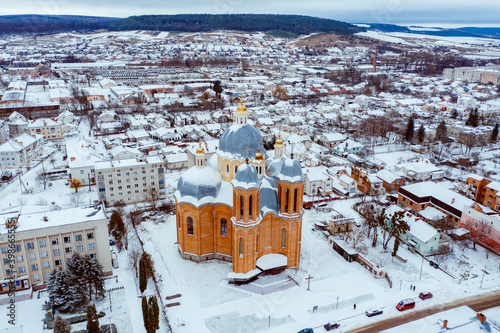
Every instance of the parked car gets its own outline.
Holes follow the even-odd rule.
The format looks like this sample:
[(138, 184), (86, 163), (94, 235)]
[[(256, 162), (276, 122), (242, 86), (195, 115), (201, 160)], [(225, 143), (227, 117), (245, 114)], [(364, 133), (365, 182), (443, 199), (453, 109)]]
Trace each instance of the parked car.
[(429, 265), (432, 266), (434, 266), (435, 263), (431, 260), (430, 262), (429, 260)]
[(396, 305), (397, 310), (401, 311), (413, 308), (415, 307), (415, 302), (413, 299), (409, 298), (401, 301)]
[(334, 321), (330, 322), (324, 325), (325, 330), (329, 331), (337, 328), (341, 325), (336, 322), (337, 321)]
[(313, 329), (311, 328), (306, 328), (304, 329), (303, 329), (297, 333), (314, 333)]
[(439, 269), (439, 264), (438, 263), (434, 263), (434, 266), (432, 266), (436, 269)]
[(420, 292), (419, 297), (419, 298), (423, 300), (428, 299), (433, 297), (433, 294), (430, 292)]
[(383, 312), (383, 310), (375, 309), (370, 309), (365, 312), (366, 314), (366, 316), (370, 317), (382, 314)]

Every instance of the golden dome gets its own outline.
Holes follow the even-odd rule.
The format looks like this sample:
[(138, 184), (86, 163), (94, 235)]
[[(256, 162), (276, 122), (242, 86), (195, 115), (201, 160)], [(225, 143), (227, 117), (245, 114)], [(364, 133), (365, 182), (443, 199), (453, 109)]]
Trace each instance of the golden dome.
[(279, 134), (278, 138), (275, 143), (275, 147), (276, 145), (280, 146), (283, 146), (283, 140), (281, 139), (281, 135)]
[(243, 103), (243, 99), (240, 100), (240, 104), (237, 108), (237, 112), (243, 113), (247, 113), (247, 111), (246, 107)]
[(202, 149), (202, 144), (203, 143), (199, 142), (199, 146), (196, 151), (196, 154), (204, 154), (205, 152), (203, 148)]
[(258, 152), (255, 156), (255, 160), (258, 161), (263, 161), (264, 159), (264, 158), (260, 151), (260, 147), (258, 150)]

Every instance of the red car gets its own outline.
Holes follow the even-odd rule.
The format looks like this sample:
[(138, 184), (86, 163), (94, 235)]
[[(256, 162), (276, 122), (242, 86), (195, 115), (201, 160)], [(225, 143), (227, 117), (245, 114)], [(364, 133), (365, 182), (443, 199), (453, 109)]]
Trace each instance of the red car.
[(422, 292), (419, 294), (419, 298), (423, 300), (428, 299), (433, 297), (433, 294), (430, 292)]

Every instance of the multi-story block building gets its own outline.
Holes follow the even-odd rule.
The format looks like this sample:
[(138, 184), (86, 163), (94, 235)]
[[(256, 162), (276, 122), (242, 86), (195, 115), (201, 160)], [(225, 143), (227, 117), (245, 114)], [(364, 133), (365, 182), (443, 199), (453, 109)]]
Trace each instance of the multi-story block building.
[(0, 256), (1, 260), (0, 279), (0, 293), (8, 292), (11, 279), (15, 280), (16, 290), (32, 289), (37, 290), (45, 287), (51, 271), (58, 268), (65, 269), (67, 260), (74, 254), (87, 255), (97, 258), (103, 266), (104, 275), (110, 275), (112, 271), (111, 256), (107, 223), (107, 218), (102, 208), (98, 207), (81, 207), (55, 211), (30, 213), (21, 213), (17, 212), (4, 214), (6, 223), (0, 226)]
[(53, 120), (48, 118), (40, 118), (28, 124), (28, 129), (31, 135), (38, 134), (43, 135), (45, 140), (50, 139), (63, 139), (63, 132), (61, 124), (60, 124)]
[(500, 183), (498, 182), (492, 181), (483, 177), (474, 175), (470, 175), (466, 181), (467, 185), (467, 189), (466, 196), (474, 201), (490, 208), (497, 212), (500, 212)]
[(0, 167), (5, 168), (17, 168), (21, 167), (43, 152), (44, 151), (43, 140), (43, 135), (34, 135), (34, 136), (24, 133), (15, 138), (8, 141), (0, 146)]
[(97, 177), (97, 185), (99, 200), (104, 201), (108, 204), (113, 204), (118, 202), (129, 204), (156, 199), (161, 199), (165, 198), (165, 185), (164, 164), (162, 159), (158, 155), (144, 158), (137, 158), (96, 162), (95, 167), (95, 173)]

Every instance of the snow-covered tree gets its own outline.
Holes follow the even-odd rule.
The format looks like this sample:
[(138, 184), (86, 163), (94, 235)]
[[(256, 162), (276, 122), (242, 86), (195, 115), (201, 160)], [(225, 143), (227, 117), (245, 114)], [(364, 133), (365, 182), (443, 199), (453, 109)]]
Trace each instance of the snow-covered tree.
[(99, 321), (95, 304), (89, 304), (87, 307), (87, 333), (100, 333), (99, 325)]
[(63, 319), (62, 318), (61, 316), (56, 316), (54, 323), (53, 330), (54, 333), (69, 333), (71, 332), (71, 328), (70, 324)]
[(92, 292), (96, 296), (104, 296), (104, 278), (103, 267), (101, 263), (99, 262), (97, 258), (91, 258), (87, 255), (85, 258), (85, 276), (88, 289), (89, 295), (90, 300), (92, 300)]
[(148, 315), (149, 327), (150, 331), (147, 333), (151, 332), (152, 333), (156, 332), (159, 328), (159, 309), (158, 302), (156, 296), (152, 296), (149, 298), (148, 305)]
[(49, 294), (49, 300), (53, 310), (57, 310), (61, 312), (69, 312), (71, 308), (71, 299), (72, 295), (69, 294), (69, 275), (67, 271), (56, 270), (52, 270), (50, 274), (49, 279), (47, 285), (47, 290)]

